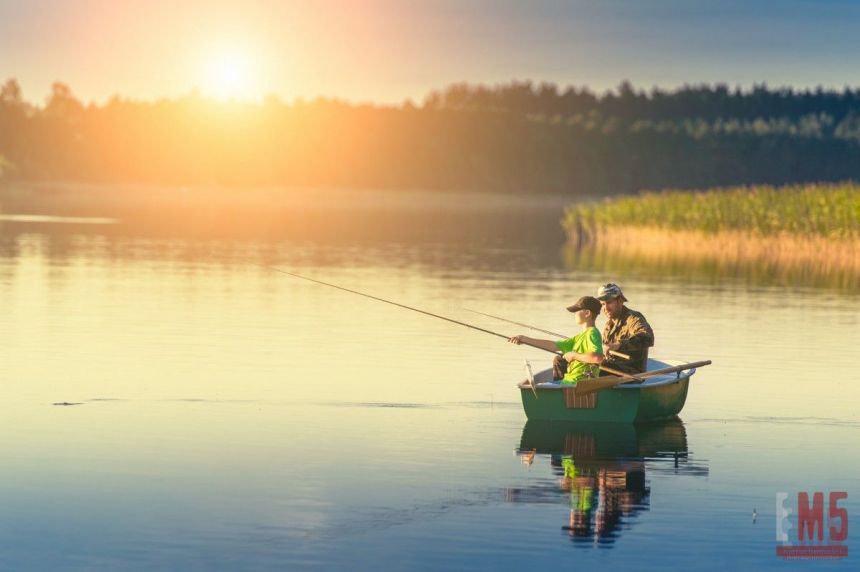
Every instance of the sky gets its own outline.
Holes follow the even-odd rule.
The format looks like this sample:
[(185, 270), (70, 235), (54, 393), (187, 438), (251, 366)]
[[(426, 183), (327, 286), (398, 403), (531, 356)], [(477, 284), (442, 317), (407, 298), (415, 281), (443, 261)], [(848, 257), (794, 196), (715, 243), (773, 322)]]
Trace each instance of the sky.
[(137, 99), (176, 97), (196, 89), (213, 97), (259, 99), (270, 93), (289, 101), (299, 98), (332, 97), (356, 102), (399, 103), (409, 99), (419, 104), (428, 92), (458, 82), (493, 84), (522, 80), (589, 87), (601, 93), (628, 79), (638, 88), (673, 88), (686, 83), (725, 83), (745, 87), (764, 82), (770, 86), (827, 87), (860, 86), (860, 2), (841, 0), (720, 1), (678, 0), (511, 1), (507, 0), (244, 1), (208, 0), (0, 0), (0, 81), (16, 77), (28, 101), (43, 103), (54, 81), (66, 83), (80, 100), (102, 102), (114, 95)]

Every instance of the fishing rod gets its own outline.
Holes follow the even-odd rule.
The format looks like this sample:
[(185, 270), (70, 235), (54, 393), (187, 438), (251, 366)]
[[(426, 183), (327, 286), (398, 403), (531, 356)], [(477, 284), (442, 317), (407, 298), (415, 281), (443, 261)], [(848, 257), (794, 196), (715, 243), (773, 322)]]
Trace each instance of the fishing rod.
[[(318, 284), (327, 286), (344, 291), (409, 310), (440, 319), (507, 340), (512, 338), (509, 336), (437, 314), (355, 290), (301, 275), (272, 266), (260, 265), (265, 268), (287, 275)], [(614, 375), (632, 377), (640, 381), (644, 379), (632, 374), (627, 374), (601, 365), (600, 368)], [(547, 349), (531, 343), (521, 341), (521, 345), (527, 345), (560, 356), (560, 352)]]
[(437, 318), (460, 325), (508, 340), (509, 336), (489, 330), (450, 318), (386, 299), (319, 280), (311, 278), (270, 266), (264, 266), (264, 267), (290, 276), (355, 294), (378, 301), (382, 302)]
[[(501, 317), (484, 313), (479, 311), (467, 308), (464, 308), (465, 310), (487, 317), (495, 319), (530, 329), (565, 339), (569, 337), (565, 335), (543, 329), (530, 325), (518, 322)], [(613, 350), (608, 350), (606, 353), (610, 354), (625, 360), (629, 360), (630, 356), (627, 354)]]
[(568, 338), (569, 336), (536, 327), (497, 316), (492, 315), (468, 308), (464, 308), (465, 310), (487, 317), (495, 319), (516, 325), (537, 331), (561, 338)]

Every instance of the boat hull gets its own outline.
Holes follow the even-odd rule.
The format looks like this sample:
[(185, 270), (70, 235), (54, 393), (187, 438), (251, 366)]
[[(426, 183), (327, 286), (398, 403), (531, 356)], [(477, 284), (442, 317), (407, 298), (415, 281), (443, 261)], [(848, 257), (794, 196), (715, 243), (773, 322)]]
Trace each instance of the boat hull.
[(573, 387), (537, 385), (536, 395), (527, 384), (519, 384), (524, 412), (529, 420), (554, 421), (605, 422), (636, 423), (669, 419), (675, 416), (682, 410), (687, 398), (690, 377), (696, 370), (689, 370), (679, 375), (663, 376), (659, 378), (652, 378), (641, 384), (624, 384), (592, 394), (591, 400), (573, 400)]

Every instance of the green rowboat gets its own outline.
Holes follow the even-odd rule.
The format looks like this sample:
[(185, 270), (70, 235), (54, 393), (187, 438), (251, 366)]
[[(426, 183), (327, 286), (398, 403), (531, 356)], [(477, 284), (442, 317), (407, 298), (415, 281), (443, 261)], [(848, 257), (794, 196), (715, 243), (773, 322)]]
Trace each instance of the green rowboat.
[[(573, 386), (552, 383), (552, 370), (548, 369), (536, 374), (534, 391), (528, 380), (519, 384), (524, 411), (529, 420), (558, 421), (638, 423), (672, 418), (682, 410), (686, 400), (690, 378), (696, 371), (695, 367), (671, 373), (649, 377), (641, 383), (625, 383), (583, 396), (576, 396)], [(648, 371), (657, 370), (682, 365), (681, 362), (666, 362), (648, 359)]]

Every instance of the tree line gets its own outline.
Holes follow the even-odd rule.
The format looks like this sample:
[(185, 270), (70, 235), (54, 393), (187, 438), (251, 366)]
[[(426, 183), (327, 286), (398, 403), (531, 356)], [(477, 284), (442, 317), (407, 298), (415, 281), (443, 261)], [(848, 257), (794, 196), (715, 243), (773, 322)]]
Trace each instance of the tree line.
[(745, 90), (719, 85), (686, 86), (673, 90), (638, 91), (626, 81), (614, 90), (600, 95), (583, 88), (516, 82), (495, 86), (459, 84), (429, 93), (420, 105), (374, 106), (324, 99), (286, 103), (271, 95), (260, 103), (218, 102), (194, 93), (178, 98), (145, 102), (115, 97), (102, 104), (80, 102), (67, 85), (56, 82), (42, 105), (28, 103), (14, 78), (0, 87), (0, 176), (10, 180), (55, 180), (112, 183), (136, 182), (175, 185), (230, 185), (436, 189), (591, 195), (628, 193), (646, 189), (835, 181), (860, 178), (860, 90), (811, 90), (771, 89), (762, 85)]

